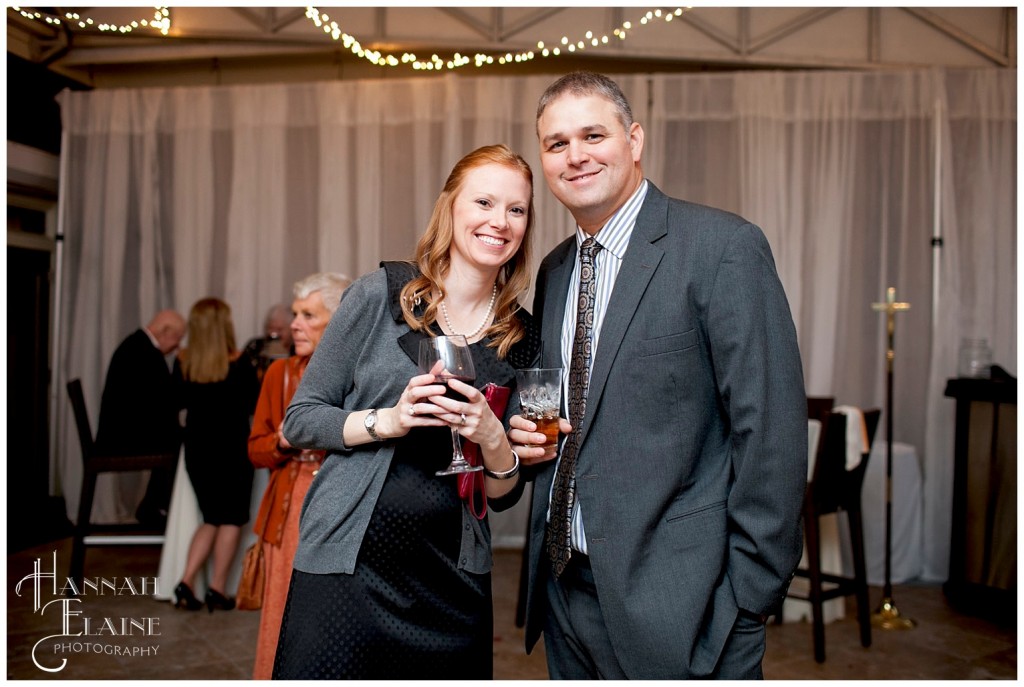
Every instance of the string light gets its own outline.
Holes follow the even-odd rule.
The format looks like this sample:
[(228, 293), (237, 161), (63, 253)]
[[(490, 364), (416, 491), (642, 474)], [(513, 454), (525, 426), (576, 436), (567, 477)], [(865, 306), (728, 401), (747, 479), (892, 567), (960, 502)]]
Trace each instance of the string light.
[(156, 6), (152, 18), (143, 18), (131, 21), (126, 24), (97, 23), (93, 18), (81, 16), (78, 12), (68, 11), (62, 16), (12, 6), (11, 9), (17, 12), (27, 20), (44, 22), (53, 26), (59, 26), (63, 24), (76, 25), (81, 29), (95, 29), (101, 32), (111, 32), (126, 34), (140, 28), (155, 30), (167, 37), (171, 27), (170, 12), (168, 7)]
[[(305, 15), (314, 25), (360, 58), (365, 59), (375, 65), (385, 67), (411, 66), (414, 70), (431, 71), (453, 70), (472, 65), (478, 68), (492, 64), (506, 65), (527, 62), (537, 57), (548, 58), (608, 45), (611, 39), (607, 34), (599, 36), (590, 30), (585, 31), (582, 38), (571, 39), (562, 35), (559, 45), (549, 47), (542, 41), (537, 41), (537, 49), (495, 56), (477, 52), (472, 58), (457, 52), (447, 61), (434, 54), (428, 59), (421, 59), (412, 53), (405, 53), (400, 57), (364, 48), (356, 38), (344, 32), (336, 22), (313, 6), (307, 6)], [(166, 37), (169, 33), (171, 24), (169, 7), (157, 6), (151, 19), (142, 18), (125, 24), (98, 23), (93, 19), (72, 11), (66, 12), (63, 17), (13, 5), (12, 9), (28, 20), (40, 21), (57, 27), (63, 23), (75, 25), (81, 29), (95, 29), (101, 32), (127, 34), (139, 28), (156, 30)], [(668, 23), (693, 7), (678, 7), (673, 10), (652, 9), (646, 12), (639, 20), (639, 26), (645, 26), (660, 18)], [(611, 36), (624, 41), (634, 28), (633, 22), (625, 21), (613, 30)]]
[[(427, 60), (420, 59), (411, 53), (404, 53), (401, 58), (363, 49), (358, 40), (341, 30), (338, 24), (325, 13), (321, 13), (316, 7), (308, 6), (305, 15), (316, 27), (321, 29), (335, 41), (339, 41), (354, 54), (379, 66), (410, 66), (415, 70), (431, 71), (452, 70), (472, 64), (478, 68), (496, 63), (503, 65), (526, 62), (539, 56), (544, 58), (561, 56), (564, 52), (574, 53), (592, 47), (607, 46), (611, 40), (608, 35), (597, 36), (593, 31), (586, 31), (582, 39), (571, 40), (567, 35), (560, 39), (561, 46), (547, 47), (543, 41), (537, 42), (537, 52), (528, 50), (517, 53), (506, 53), (497, 57), (482, 53), (476, 53), (472, 59), (457, 52), (450, 60), (442, 60), (436, 53)], [(657, 9), (649, 11), (639, 20), (642, 26), (659, 19), (669, 22), (693, 7), (685, 7), (672, 10)], [(612, 36), (624, 41), (634, 26), (630, 21), (626, 21), (612, 32)]]

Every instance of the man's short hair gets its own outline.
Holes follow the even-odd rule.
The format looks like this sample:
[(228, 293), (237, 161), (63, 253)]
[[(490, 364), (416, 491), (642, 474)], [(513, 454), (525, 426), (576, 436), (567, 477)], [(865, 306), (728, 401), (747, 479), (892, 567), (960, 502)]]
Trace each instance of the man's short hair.
[(548, 87), (539, 99), (536, 116), (537, 124), (548, 104), (567, 93), (579, 96), (588, 96), (595, 95), (605, 98), (614, 105), (624, 129), (628, 131), (634, 121), (630, 104), (617, 83), (605, 75), (587, 71), (574, 71), (560, 78)]

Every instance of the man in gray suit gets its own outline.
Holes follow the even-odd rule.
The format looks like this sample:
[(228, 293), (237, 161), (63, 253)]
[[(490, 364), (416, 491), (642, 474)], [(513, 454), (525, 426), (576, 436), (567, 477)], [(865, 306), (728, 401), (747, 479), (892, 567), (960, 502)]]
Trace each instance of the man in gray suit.
[(551, 192), (572, 212), (579, 230), (545, 257), (538, 274), (534, 311), (541, 318), (542, 366), (564, 368), (565, 437), (556, 460), (543, 461), (543, 436), (530, 421), (515, 417), (508, 436), (534, 479), (530, 532), (526, 644), (530, 651), (543, 630), (550, 677), (568, 679), (760, 678), (765, 644), (764, 619), (779, 608), (801, 553), (800, 510), (806, 475), (806, 401), (795, 329), (768, 243), (759, 228), (733, 214), (667, 197), (645, 178), (640, 165), (645, 135), (617, 84), (600, 74), (574, 73), (557, 80), (539, 100), (537, 122), (542, 167)]

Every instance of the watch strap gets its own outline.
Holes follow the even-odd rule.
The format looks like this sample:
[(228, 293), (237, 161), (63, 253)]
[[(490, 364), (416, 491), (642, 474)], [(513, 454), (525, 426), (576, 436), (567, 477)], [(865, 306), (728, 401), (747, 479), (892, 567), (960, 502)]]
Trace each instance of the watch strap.
[(369, 412), (364, 420), (364, 427), (369, 435), (373, 440), (379, 442), (383, 440), (377, 433), (375, 429), (377, 418), (377, 409), (375, 408)]

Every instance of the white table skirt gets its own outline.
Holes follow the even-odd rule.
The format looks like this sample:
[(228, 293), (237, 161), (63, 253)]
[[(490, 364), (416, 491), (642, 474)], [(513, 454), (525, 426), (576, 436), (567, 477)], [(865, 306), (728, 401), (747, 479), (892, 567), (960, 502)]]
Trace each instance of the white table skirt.
[[(203, 521), (196, 498), (185, 468), (184, 448), (179, 460), (168, 515), (165, 543), (162, 550), (158, 573), (159, 579), (158, 592), (154, 595), (155, 599), (172, 601), (174, 589), (183, 574), (192, 537)], [(269, 470), (263, 468), (255, 470), (250, 505), (250, 522), (242, 527), (242, 535), (238, 551), (229, 573), (226, 594), (233, 597), (240, 578), (242, 560), (245, 549), (256, 540), (252, 525), (269, 478)], [(205, 567), (197, 577), (193, 590), (197, 598), (203, 599), (212, 576), (213, 564), (212, 555)]]
[[(893, 442), (893, 477), (891, 583), (898, 584), (917, 579), (923, 572), (923, 482), (920, 464), (915, 447), (901, 442)], [(867, 575), (869, 586), (884, 586), (885, 552), (886, 441), (875, 438), (862, 489), (862, 504)], [(853, 567), (848, 531), (844, 517), (841, 529), (843, 545), (843, 569), (847, 575), (852, 575)]]

